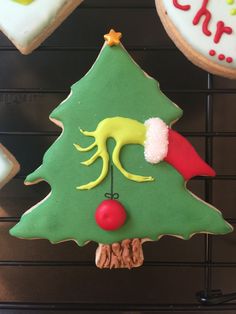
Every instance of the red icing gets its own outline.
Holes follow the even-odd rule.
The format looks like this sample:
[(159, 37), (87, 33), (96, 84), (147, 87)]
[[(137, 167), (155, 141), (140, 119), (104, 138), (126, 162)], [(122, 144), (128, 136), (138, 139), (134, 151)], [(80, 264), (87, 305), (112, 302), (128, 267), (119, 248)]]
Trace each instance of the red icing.
[(229, 34), (229, 35), (232, 34), (232, 30), (233, 31), (231, 27), (225, 26), (224, 22), (223, 21), (219, 21), (217, 24), (217, 28), (216, 33), (214, 37), (214, 41), (215, 43), (219, 43), (219, 42), (221, 38), (224, 33)]
[(216, 52), (216, 51), (212, 49), (212, 50), (209, 51), (209, 55), (211, 56), (215, 56)]
[(219, 60), (223, 61), (225, 59), (225, 55), (224, 54), (220, 54), (218, 57)]
[(203, 160), (197, 153), (191, 144), (187, 140), (174, 130), (169, 129), (169, 140), (168, 153), (165, 159), (165, 161), (172, 165), (173, 167), (181, 173), (185, 180), (188, 180), (195, 176), (215, 176), (216, 174), (214, 170), (208, 165)]
[(173, 3), (175, 7), (181, 10), (187, 11), (190, 10), (191, 6), (189, 5), (183, 5), (179, 3), (179, 0), (173, 0)]
[[(211, 36), (212, 34), (210, 30), (209, 29), (209, 24), (211, 20), (212, 16), (211, 12), (208, 10), (207, 6), (209, 2), (209, 0), (202, 0), (202, 4), (200, 9), (197, 12), (193, 20), (193, 24), (194, 26), (198, 25), (201, 21), (202, 19), (202, 30), (203, 34), (207, 36)], [(217, 44), (219, 43), (224, 33), (225, 34), (231, 35), (233, 31), (233, 30), (230, 26), (226, 26), (224, 22), (225, 21), (219, 21), (217, 22), (216, 27), (216, 31), (214, 37), (214, 43)], [(185, 11), (191, 10), (191, 6), (187, 4), (188, 5), (183, 5), (179, 3), (179, 0), (173, 0), (173, 5), (178, 9)], [(219, 54), (217, 58), (221, 61), (226, 60), (227, 63), (231, 63), (233, 62), (233, 58), (232, 57), (228, 57), (226, 58), (224, 54)], [(216, 55), (216, 51), (214, 49), (210, 49), (212, 50), (209, 50), (209, 55), (213, 57), (214, 56)]]
[(233, 62), (233, 58), (231, 57), (227, 57), (226, 60), (226, 62), (231, 63)]
[(209, 0), (203, 0), (203, 2), (202, 6), (198, 12), (197, 13), (193, 20), (193, 24), (196, 25), (199, 23), (202, 17), (206, 17), (205, 18), (203, 22), (202, 28), (203, 32), (206, 36), (211, 36), (211, 33), (209, 29), (208, 30), (209, 23), (211, 19), (211, 15), (212, 16), (210, 12), (207, 8), (207, 5)]
[[(232, 57), (228, 57), (226, 58), (224, 54), (220, 54), (219, 53), (218, 58), (220, 61), (226, 60), (227, 63), (231, 63), (233, 62), (233, 58)], [(210, 57), (211, 56), (215, 56), (216, 55), (216, 51), (213, 49), (212, 48), (209, 52)]]
[(126, 219), (126, 212), (124, 208), (121, 203), (116, 200), (108, 199), (110, 200), (105, 200), (100, 204), (96, 210), (95, 215), (95, 219), (98, 225), (103, 229), (109, 231), (116, 230), (118, 229), (125, 223)]
[[(194, 26), (195, 26), (202, 22), (202, 30), (203, 34), (207, 36), (211, 36), (213, 34), (212, 33), (209, 28), (209, 25), (212, 18), (212, 14), (208, 8), (207, 8), (209, 1), (210, 0), (202, 0), (201, 3), (202, 3), (200, 8), (197, 12), (192, 22)], [(232, 27), (228, 26), (225, 25), (224, 21), (220, 20), (216, 23), (216, 27), (215, 25), (213, 25), (214, 29), (216, 28), (216, 29), (213, 40), (215, 44), (218, 44), (221, 40), (223, 34), (232, 35), (233, 31)], [(184, 5), (180, 3), (180, 0), (173, 0), (173, 4), (175, 8), (185, 11), (187, 11), (191, 9), (191, 5), (188, 4)], [(233, 58), (232, 57), (228, 57), (226, 58), (224, 54), (219, 54), (218, 59), (221, 61), (226, 60), (227, 63), (231, 63), (233, 62)], [(214, 56), (216, 55), (216, 51), (212, 49), (208, 51), (210, 56)]]

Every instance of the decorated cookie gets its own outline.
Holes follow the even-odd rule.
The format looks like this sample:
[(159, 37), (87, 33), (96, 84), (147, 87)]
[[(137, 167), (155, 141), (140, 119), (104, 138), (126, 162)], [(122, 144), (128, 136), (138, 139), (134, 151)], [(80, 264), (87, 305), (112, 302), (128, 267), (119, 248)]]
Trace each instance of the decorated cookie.
[(13, 155), (11, 155), (9, 151), (1, 144), (0, 145), (0, 189), (13, 177), (14, 177), (17, 172), (18, 172), (20, 167), (19, 166), (18, 162), (16, 160)]
[(23, 54), (29, 54), (41, 44), (74, 10), (83, 0), (0, 0), (0, 28), (2, 31), (14, 44)]
[(189, 239), (196, 233), (225, 234), (232, 231), (232, 227), (222, 218), (222, 214), (215, 208), (201, 200), (187, 190), (186, 182), (194, 176), (215, 176), (214, 170), (203, 161), (189, 142), (177, 132), (172, 129), (172, 123), (181, 117), (182, 111), (161, 92), (156, 81), (145, 73), (141, 69), (132, 59), (120, 42), (121, 34), (112, 30), (105, 37), (106, 41), (97, 60), (89, 72), (78, 82), (73, 85), (70, 95), (52, 113), (50, 118), (54, 123), (63, 128), (63, 133), (45, 154), (42, 165), (26, 178), (26, 185), (34, 184), (44, 180), (50, 184), (51, 192), (46, 198), (27, 211), (16, 226), (10, 232), (13, 236), (30, 239), (43, 238), (55, 243), (74, 239), (80, 247), (91, 241), (97, 242), (96, 265), (101, 268), (130, 268), (140, 266), (143, 262), (142, 244), (146, 241), (155, 241), (166, 235), (172, 235), (184, 239)]
[(212, 73), (230, 78), (236, 78), (236, 0), (156, 0), (157, 11), (167, 32), (179, 49), (196, 65)]

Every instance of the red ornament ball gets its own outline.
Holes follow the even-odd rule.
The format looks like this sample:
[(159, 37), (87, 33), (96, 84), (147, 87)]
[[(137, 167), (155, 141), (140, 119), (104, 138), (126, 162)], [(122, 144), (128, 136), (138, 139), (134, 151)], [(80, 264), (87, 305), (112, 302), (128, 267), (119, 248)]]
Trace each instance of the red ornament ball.
[(107, 231), (113, 231), (118, 229), (122, 227), (124, 224), (126, 220), (126, 212), (122, 204), (116, 200), (108, 199), (110, 200), (105, 200), (100, 204), (96, 210), (95, 215), (95, 219), (98, 225), (103, 229)]

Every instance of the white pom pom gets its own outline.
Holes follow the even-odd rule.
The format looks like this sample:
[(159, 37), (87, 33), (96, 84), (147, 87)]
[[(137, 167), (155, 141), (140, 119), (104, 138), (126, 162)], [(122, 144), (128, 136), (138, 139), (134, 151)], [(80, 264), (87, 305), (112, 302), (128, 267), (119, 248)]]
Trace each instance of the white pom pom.
[(168, 139), (169, 129), (165, 122), (159, 118), (151, 118), (145, 121), (145, 126), (147, 127), (146, 138), (144, 145), (144, 155), (147, 162), (154, 164), (158, 163), (164, 159), (167, 155), (168, 151)]

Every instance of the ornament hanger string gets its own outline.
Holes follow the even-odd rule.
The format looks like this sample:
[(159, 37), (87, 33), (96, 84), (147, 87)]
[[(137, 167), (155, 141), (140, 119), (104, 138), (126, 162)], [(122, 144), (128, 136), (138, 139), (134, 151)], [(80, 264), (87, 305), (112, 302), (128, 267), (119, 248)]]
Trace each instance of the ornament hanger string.
[(105, 193), (105, 197), (109, 199), (117, 199), (119, 198), (119, 194), (117, 193), (112, 192), (114, 191), (114, 175), (113, 171), (113, 167), (112, 163), (110, 167), (111, 173), (111, 188), (110, 193)]

